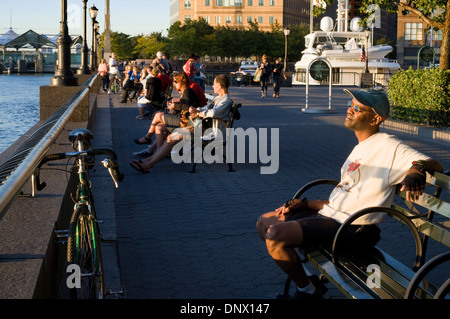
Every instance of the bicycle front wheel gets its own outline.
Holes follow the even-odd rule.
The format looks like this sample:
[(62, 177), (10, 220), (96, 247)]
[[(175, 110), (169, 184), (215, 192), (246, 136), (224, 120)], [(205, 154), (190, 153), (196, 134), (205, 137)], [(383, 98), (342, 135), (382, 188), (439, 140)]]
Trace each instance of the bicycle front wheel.
[(90, 213), (88, 207), (83, 205), (77, 208), (71, 219), (69, 229), (69, 233), (67, 249), (67, 261), (69, 265), (78, 265), (80, 274), (79, 278), (75, 278), (75, 283), (70, 289), (70, 297), (76, 299), (102, 299), (104, 296), (104, 284), (103, 265), (100, 247), (98, 225), (94, 216)]

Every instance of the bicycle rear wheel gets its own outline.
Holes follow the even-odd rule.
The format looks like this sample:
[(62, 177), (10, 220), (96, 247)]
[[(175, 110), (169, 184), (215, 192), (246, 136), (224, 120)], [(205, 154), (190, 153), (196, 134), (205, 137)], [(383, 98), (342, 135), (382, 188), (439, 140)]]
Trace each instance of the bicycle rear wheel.
[(104, 285), (103, 264), (100, 247), (98, 225), (94, 217), (85, 205), (78, 207), (72, 216), (69, 228), (69, 233), (67, 251), (67, 261), (69, 264), (75, 264), (79, 266), (81, 275), (78, 282), (78, 286), (70, 289), (70, 296), (74, 299), (103, 299), (104, 295)]

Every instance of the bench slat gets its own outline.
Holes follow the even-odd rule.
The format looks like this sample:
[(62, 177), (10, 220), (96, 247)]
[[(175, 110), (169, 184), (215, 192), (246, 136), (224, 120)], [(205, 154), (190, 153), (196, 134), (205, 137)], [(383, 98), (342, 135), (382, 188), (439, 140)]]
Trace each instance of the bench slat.
[(373, 299), (374, 297), (362, 288), (356, 283), (351, 279), (329, 259), (318, 250), (313, 250), (306, 252), (307, 251), (302, 251), (305, 257), (307, 257), (310, 263), (315, 267), (335, 286), (349, 299)]
[[(415, 224), (415, 225), (419, 231), (425, 235), (430, 237), (434, 240), (450, 248), (450, 231), (445, 225), (447, 224), (442, 224), (435, 222), (431, 222), (425, 218), (414, 218), (410, 220)], [(393, 208), (402, 212), (407, 216), (412, 217), (418, 216), (406, 209), (400, 206), (393, 204)]]

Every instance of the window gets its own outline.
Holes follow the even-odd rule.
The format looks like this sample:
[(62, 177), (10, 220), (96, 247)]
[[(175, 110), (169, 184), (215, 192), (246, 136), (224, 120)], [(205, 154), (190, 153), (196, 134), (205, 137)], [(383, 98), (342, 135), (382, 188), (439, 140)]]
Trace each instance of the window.
[(205, 6), (210, 6), (210, 0), (205, 0)]
[(248, 16), (247, 18), (247, 22), (252, 22), (253, 20), (252, 16)]
[(269, 0), (269, 6), (275, 6), (275, 0)]
[(422, 40), (422, 23), (405, 23), (405, 40), (409, 41), (418, 40)]
[(258, 21), (259, 24), (262, 24), (263, 22), (263, 17), (261, 16), (259, 16), (257, 21)]
[(432, 39), (435, 40), (442, 40), (442, 30), (433, 30), (432, 35)]
[(221, 6), (230, 7), (237, 6), (235, 7), (242, 6), (242, 0), (216, 0), (216, 6)]
[(191, 15), (185, 15), (184, 18), (185, 23), (186, 21), (190, 21), (191, 19)]
[(204, 18), (207, 23), (209, 24), (210, 22), (210, 17), (209, 16), (205, 16)]
[(258, 3), (259, 6), (264, 6), (264, 0), (259, 0)]
[(191, 8), (191, 0), (184, 0), (184, 9), (186, 10), (190, 10)]
[(215, 22), (216, 24), (220, 24), (220, 16), (216, 16), (215, 18)]
[(231, 16), (226, 16), (226, 23), (231, 23)]
[(250, 6), (253, 6), (253, 0), (248, 0), (248, 4), (246, 5)]
[(273, 16), (269, 16), (269, 22), (270, 24), (274, 24), (275, 22), (275, 18)]
[(236, 16), (236, 23), (237, 23), (241, 24), (242, 22), (242, 16)]

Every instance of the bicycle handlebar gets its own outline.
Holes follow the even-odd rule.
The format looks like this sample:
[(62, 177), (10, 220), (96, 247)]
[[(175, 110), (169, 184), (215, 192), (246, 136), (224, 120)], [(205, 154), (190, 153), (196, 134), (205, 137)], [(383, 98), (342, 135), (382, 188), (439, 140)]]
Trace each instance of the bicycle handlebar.
[[(118, 188), (118, 183), (122, 181), (124, 177), (124, 174), (120, 172), (116, 153), (110, 149), (94, 149), (92, 150), (78, 151), (66, 153), (49, 154), (44, 157), (38, 165), (37, 170), (41, 168), (43, 164), (50, 161), (59, 160), (71, 157), (86, 157), (92, 155), (105, 155), (109, 158), (102, 161), (103, 167), (107, 168), (115, 184), (115, 187)], [(40, 191), (45, 188), (46, 182), (40, 183), (39, 174), (37, 174), (36, 179), (37, 189)]]

